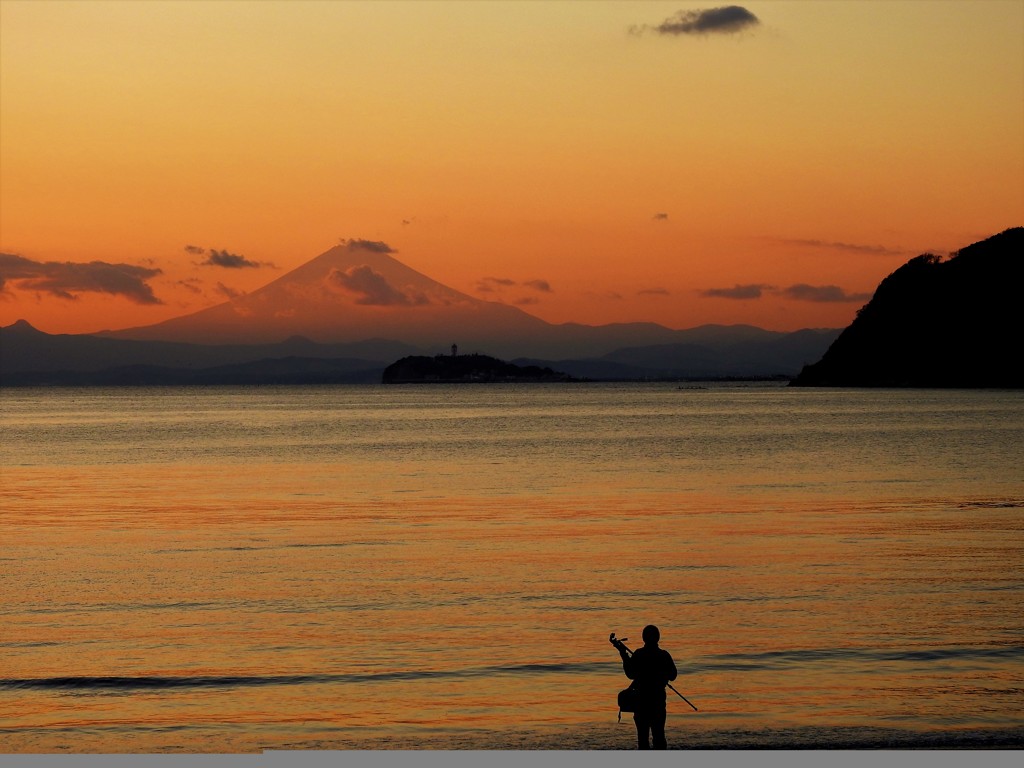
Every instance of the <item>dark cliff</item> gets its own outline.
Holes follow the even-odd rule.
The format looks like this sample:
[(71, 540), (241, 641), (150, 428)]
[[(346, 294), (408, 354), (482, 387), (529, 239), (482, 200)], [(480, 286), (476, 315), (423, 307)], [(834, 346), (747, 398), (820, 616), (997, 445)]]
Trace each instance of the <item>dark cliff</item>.
[(1024, 228), (1016, 227), (964, 248), (946, 260), (927, 254), (916, 257), (884, 279), (869, 302), (815, 364), (806, 366), (792, 383), (798, 386), (904, 387), (1023, 387), (1024, 379), (1019, 351), (1024, 321), (1019, 294), (1024, 286)]

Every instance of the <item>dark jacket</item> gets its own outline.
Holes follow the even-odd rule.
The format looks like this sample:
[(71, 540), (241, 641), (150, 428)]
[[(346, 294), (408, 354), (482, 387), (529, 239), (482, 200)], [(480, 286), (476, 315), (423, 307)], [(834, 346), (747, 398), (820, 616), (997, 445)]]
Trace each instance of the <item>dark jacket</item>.
[(676, 679), (678, 671), (670, 654), (656, 645), (646, 645), (636, 650), (631, 657), (622, 654), (624, 671), (627, 677), (634, 681), (633, 686), (638, 691), (643, 703), (649, 706), (663, 708), (666, 702), (666, 684)]

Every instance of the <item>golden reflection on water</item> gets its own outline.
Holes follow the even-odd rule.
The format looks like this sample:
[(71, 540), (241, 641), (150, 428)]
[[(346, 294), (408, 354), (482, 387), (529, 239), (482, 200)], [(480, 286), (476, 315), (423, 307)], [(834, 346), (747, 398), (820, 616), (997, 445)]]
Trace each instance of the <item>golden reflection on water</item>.
[[(1020, 581), (1004, 564), (1021, 561), (1019, 510), (993, 509), (980, 516), (939, 504), (828, 505), (783, 498), (721, 499), (675, 494), (551, 498), (493, 497), (440, 498), (405, 493), (356, 504), (342, 501), (319, 479), (320, 496), (295, 495), (312, 483), (298, 465), (272, 478), (250, 477), (234, 466), (232, 483), (259, 485), (259, 496), (242, 498), (223, 483), (206, 483), (228, 469), (134, 468), (127, 493), (106, 494), (107, 471), (69, 470), (63, 497), (26, 469), (5, 478), (5, 494), (18, 500), (8, 525), (5, 602), (17, 620), (4, 628), (6, 677), (351, 675), (362, 678), (302, 685), (259, 685), (191, 691), (89, 691), (24, 697), (17, 722), (49, 729), (105, 727), (104, 751), (160, 744), (160, 739), (123, 744), (110, 726), (135, 724), (156, 733), (183, 722), (249, 748), (295, 739), (425, 731), (499, 729), (511, 721), (555, 729), (610, 717), (621, 678), (605, 640), (608, 632), (633, 633), (650, 620), (662, 625), (665, 643), (685, 670), (688, 659), (797, 650), (992, 644), (999, 624), (1014, 623), (999, 595), (965, 602), (962, 589), (994, 590)], [(902, 697), (919, 681), (927, 694), (914, 697), (913, 716), (920, 719), (922, 702), (938, 711), (968, 691), (1021, 686), (1013, 672), (960, 674), (943, 688), (929, 671), (913, 672), (904, 661), (876, 662), (866, 678), (863, 661), (838, 658), (817, 666), (779, 661), (770, 668), (712, 670), (681, 678), (679, 685), (699, 705), (705, 722), (868, 723), (903, 717)], [(609, 662), (606, 673), (511, 674), (500, 667)], [(454, 673), (447, 677), (379, 681), (375, 678), (401, 672)], [(942, 591), (950, 580), (961, 584), (956, 595)], [(183, 736), (186, 748), (206, 748)], [(672, 717), (690, 717), (680, 706)]]
[[(133, 684), (0, 690), (0, 718), (14, 727), (0, 733), (4, 751), (236, 751), (274, 747), (419, 746), (537, 746), (533, 734), (589, 734), (584, 744), (631, 748), (633, 728), (615, 725), (615, 693), (625, 684), (608, 632), (635, 638), (646, 623), (657, 623), (682, 672), (676, 685), (701, 711), (670, 701), (670, 732), (683, 738), (717, 730), (820, 726), (938, 728), (1020, 725), (1024, 519), (1020, 497), (924, 492), (920, 485), (895, 483), (883, 494), (860, 484), (878, 468), (849, 468), (839, 491), (807, 484), (803, 469), (774, 475), (767, 459), (700, 477), (692, 471), (616, 471), (614, 457), (599, 472), (583, 463), (547, 468), (516, 452), (499, 450), (476, 462), (464, 453), (417, 455), (406, 462), (371, 455), (343, 462), (217, 461), (4, 466), (2, 491), (3, 679), (81, 677), (211, 680), (187, 687), (140, 687)], [(985, 656), (984, 649), (1010, 649), (1009, 656)]]

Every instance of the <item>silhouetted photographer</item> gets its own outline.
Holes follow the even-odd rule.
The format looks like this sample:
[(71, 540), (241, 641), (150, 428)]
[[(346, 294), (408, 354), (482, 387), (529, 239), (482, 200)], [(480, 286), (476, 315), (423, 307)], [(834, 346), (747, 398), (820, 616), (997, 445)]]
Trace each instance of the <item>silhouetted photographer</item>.
[(624, 673), (632, 682), (629, 688), (621, 692), (619, 698), (620, 711), (633, 711), (639, 749), (652, 749), (662, 749), (667, 749), (665, 730), (667, 715), (666, 686), (677, 677), (677, 670), (671, 655), (659, 646), (660, 632), (656, 626), (648, 625), (642, 631), (644, 646), (632, 652), (612, 633), (609, 639), (621, 655)]

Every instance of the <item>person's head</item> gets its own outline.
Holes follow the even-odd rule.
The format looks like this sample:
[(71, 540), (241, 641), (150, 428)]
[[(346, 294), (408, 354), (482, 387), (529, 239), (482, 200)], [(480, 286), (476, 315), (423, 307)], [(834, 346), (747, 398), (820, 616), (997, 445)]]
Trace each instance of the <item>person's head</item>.
[(660, 639), (660, 632), (657, 626), (653, 625), (647, 625), (642, 632), (642, 638), (646, 646), (647, 645), (657, 645)]

